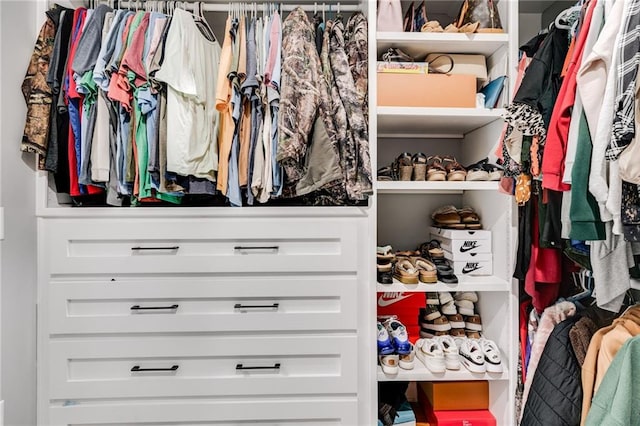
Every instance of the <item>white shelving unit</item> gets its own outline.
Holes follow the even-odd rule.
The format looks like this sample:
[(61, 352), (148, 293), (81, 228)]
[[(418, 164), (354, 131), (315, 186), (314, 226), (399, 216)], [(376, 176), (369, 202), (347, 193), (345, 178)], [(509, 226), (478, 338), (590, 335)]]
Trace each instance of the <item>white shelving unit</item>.
[(501, 278), (494, 276), (467, 276), (465, 277), (458, 277), (459, 282), (455, 284), (444, 283), (439, 281), (434, 284), (418, 283), (420, 284), (405, 284), (394, 279), (392, 284), (383, 284), (377, 283), (376, 289), (378, 293), (391, 292), (431, 292), (478, 291), (476, 290), (484, 291), (511, 292), (511, 283)]
[[(515, 401), (518, 348), (517, 343), (518, 305), (517, 288), (511, 277), (514, 265), (517, 212), (512, 198), (499, 192), (499, 182), (420, 182), (377, 181), (375, 203), (376, 238), (374, 244), (383, 245), (389, 244), (396, 250), (413, 250), (421, 243), (430, 240), (431, 212), (442, 205), (472, 206), (481, 217), (483, 228), (492, 232), (493, 276), (460, 277), (458, 284), (403, 284), (396, 280), (387, 285), (375, 283), (375, 295), (370, 303), (375, 307), (371, 317), (373, 329), (378, 298), (405, 293), (475, 291), (480, 295), (477, 310), (482, 318), (484, 336), (496, 342), (503, 355), (504, 371), (499, 374), (475, 374), (463, 369), (434, 375), (417, 358), (414, 370), (402, 370), (394, 376), (385, 375), (378, 365), (375, 370), (376, 381), (444, 381), (487, 380), (490, 385), (490, 409), (500, 426), (512, 426), (515, 422)], [(392, 46), (420, 59), (429, 53), (464, 53), (485, 55), (491, 79), (505, 74), (514, 78), (517, 64), (518, 30), (518, 0), (504, 0), (498, 3), (505, 34), (392, 33), (377, 32), (374, 21), (370, 19), (370, 133), (372, 157), (376, 169), (390, 164), (402, 152), (453, 156), (463, 165), (472, 164), (494, 152), (502, 132), (504, 109), (387, 107), (377, 107), (375, 60)], [(432, 19), (455, 16), (460, 2), (432, 0), (426, 3), (427, 15)], [(376, 2), (369, 2), (369, 16), (376, 16)]]
[(509, 43), (509, 34), (468, 34), (446, 33), (431, 33), (377, 32), (377, 51), (379, 56), (390, 48), (402, 45), (404, 51), (409, 54), (415, 57), (420, 57), (428, 49), (429, 52), (459, 53), (474, 53), (481, 54), (485, 56), (491, 56)]
[(399, 373), (395, 375), (387, 375), (378, 366), (377, 375), (378, 382), (391, 381), (469, 381), (476, 380), (499, 381), (509, 381), (510, 375), (506, 369), (501, 373), (473, 373), (462, 367), (458, 370), (448, 370), (444, 373), (432, 373), (420, 360), (416, 359), (414, 369), (410, 370), (406, 370), (400, 369)]
[(441, 134), (446, 135), (450, 138), (461, 138), (466, 134), (495, 121), (500, 120), (504, 112), (503, 109), (446, 108), (394, 107), (378, 107), (378, 125), (379, 137), (390, 135), (405, 135), (410, 137)]
[(460, 194), (466, 191), (472, 190), (481, 191), (498, 191), (498, 182), (494, 181), (462, 181), (458, 182), (438, 181), (379, 181), (377, 184), (378, 194), (385, 194), (393, 193), (398, 194)]

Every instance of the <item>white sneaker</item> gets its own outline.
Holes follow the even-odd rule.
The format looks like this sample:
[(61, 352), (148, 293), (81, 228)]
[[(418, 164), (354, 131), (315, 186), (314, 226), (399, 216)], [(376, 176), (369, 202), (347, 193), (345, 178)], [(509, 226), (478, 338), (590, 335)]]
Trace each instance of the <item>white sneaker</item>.
[(390, 318), (383, 323), (391, 339), (392, 346), (394, 347), (396, 353), (403, 355), (410, 353), (411, 349), (411, 344), (409, 341), (408, 334), (405, 326), (401, 322), (394, 318)]
[(437, 339), (419, 339), (416, 343), (416, 355), (425, 366), (433, 373), (444, 373), (446, 370), (445, 358), (442, 346)]
[(478, 342), (478, 340), (459, 337), (455, 339), (456, 344), (459, 350), (459, 358), (462, 364), (470, 371), (474, 373), (486, 373), (486, 367), (483, 350)]
[(446, 369), (451, 370), (459, 370), (460, 368), (459, 351), (457, 346), (453, 337), (452, 338), (450, 335), (437, 337), (443, 349), (445, 359), (445, 363)]
[(411, 351), (409, 354), (399, 355), (399, 367), (402, 369), (407, 370), (411, 370), (414, 368), (415, 360), (415, 349), (414, 345), (411, 345)]
[(399, 354), (390, 354), (388, 355), (379, 355), (379, 362), (381, 366), (383, 372), (387, 375), (397, 375), (399, 371)]
[(482, 349), (486, 366), (486, 370), (491, 373), (499, 373), (503, 372), (503, 366), (501, 360), (501, 356), (500, 351), (496, 344), (492, 341), (484, 338), (479, 339), (479, 343)]

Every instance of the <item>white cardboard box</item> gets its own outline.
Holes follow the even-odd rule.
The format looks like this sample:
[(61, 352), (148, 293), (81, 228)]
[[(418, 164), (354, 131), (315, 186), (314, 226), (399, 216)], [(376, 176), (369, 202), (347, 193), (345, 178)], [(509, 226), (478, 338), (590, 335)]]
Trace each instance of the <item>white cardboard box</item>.
[(472, 257), (480, 254), (486, 254), (491, 255), (492, 251), (491, 242), (490, 240), (451, 240), (439, 237), (432, 234), (430, 238), (439, 240), (444, 251), (449, 253), (451, 257), (451, 260), (457, 261), (468, 260), (472, 260)]
[(447, 250), (444, 250), (444, 254), (445, 258), (451, 261), (462, 262), (471, 261), (476, 262), (481, 261), (488, 262), (492, 262), (493, 258), (492, 253), (475, 253), (471, 252), (459, 253), (453, 253)]
[(454, 229), (448, 229), (430, 226), (430, 233), (437, 237), (438, 239), (443, 238), (461, 240), (467, 239), (484, 240), (491, 240), (491, 230), (476, 230), (464, 229), (460, 230)]
[(493, 275), (492, 261), (487, 262), (481, 261), (482, 262), (468, 261), (457, 261), (455, 262), (451, 262), (455, 273), (458, 277), (469, 276), (488, 276)]

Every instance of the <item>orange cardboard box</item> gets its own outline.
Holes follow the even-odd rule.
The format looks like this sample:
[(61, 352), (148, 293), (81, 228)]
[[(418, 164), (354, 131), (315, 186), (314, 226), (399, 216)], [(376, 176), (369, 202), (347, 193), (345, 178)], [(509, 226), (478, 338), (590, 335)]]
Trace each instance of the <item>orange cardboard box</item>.
[(417, 107), (438, 107), (471, 108), (476, 108), (476, 75), (456, 75), (413, 73), (377, 72), (377, 100), (378, 106)]
[(420, 404), (424, 407), (428, 404), (435, 411), (460, 410), (487, 410), (489, 407), (489, 385), (487, 381), (461, 381), (457, 382), (420, 382), (418, 393)]

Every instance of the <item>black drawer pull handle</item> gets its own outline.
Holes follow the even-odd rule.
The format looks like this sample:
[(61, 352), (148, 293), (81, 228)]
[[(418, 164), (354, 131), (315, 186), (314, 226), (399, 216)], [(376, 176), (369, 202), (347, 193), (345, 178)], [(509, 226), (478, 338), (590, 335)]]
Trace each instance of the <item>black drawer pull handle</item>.
[(161, 250), (170, 251), (174, 251), (179, 249), (180, 247), (179, 246), (161, 247), (142, 247), (138, 246), (136, 247), (132, 247), (131, 250), (134, 251), (163, 251)]
[(143, 307), (139, 305), (135, 305), (130, 308), (133, 311), (154, 310), (177, 310), (179, 306), (178, 304), (174, 304), (174, 305), (167, 306), (147, 307)]
[(236, 370), (279, 370), (281, 366), (281, 364), (280, 363), (276, 363), (272, 366), (243, 366), (243, 364), (237, 364), (236, 366)]
[(276, 311), (279, 307), (279, 303), (274, 303), (271, 305), (247, 305), (239, 304), (239, 303), (234, 305), (234, 309), (276, 309)]
[(179, 367), (179, 365), (174, 365), (168, 368), (142, 368), (138, 365), (132, 367), (130, 371), (133, 372), (150, 372), (177, 371)]
[(277, 251), (279, 250), (279, 246), (236, 246), (235, 245), (234, 250), (239, 251), (245, 251), (260, 250), (264, 251), (265, 250)]

